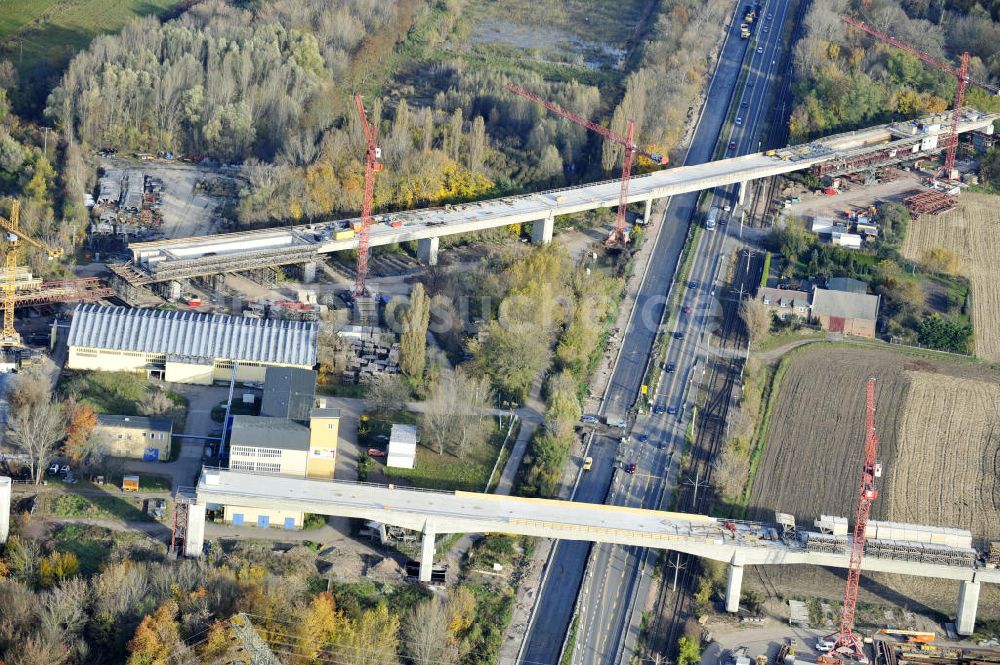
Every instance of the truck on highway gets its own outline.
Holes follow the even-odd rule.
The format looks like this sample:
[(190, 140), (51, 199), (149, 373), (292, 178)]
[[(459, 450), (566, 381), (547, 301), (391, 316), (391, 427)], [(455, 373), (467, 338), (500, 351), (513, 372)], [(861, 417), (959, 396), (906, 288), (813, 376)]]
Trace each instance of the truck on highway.
[(708, 230), (714, 230), (717, 224), (719, 213), (718, 207), (713, 206), (710, 210), (706, 218), (705, 223), (705, 228)]
[(742, 39), (748, 39), (751, 35), (750, 26), (747, 22), (743, 22), (740, 26), (740, 35)]

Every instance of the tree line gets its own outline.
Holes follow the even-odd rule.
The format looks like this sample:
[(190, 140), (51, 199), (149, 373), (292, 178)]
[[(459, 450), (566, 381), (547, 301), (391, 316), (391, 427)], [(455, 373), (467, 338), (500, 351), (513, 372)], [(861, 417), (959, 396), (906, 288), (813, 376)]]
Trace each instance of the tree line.
[[(974, 79), (1000, 81), (1000, 26), (992, 3), (989, 11), (979, 2), (943, 3), (932, 0), (832, 0), (812, 4), (805, 17), (804, 35), (796, 44), (793, 51), (795, 81), (793, 88), (795, 103), (789, 122), (791, 139), (801, 141), (815, 136), (851, 129), (901, 116), (910, 117), (940, 112), (952, 106), (955, 83), (952, 76), (926, 65), (914, 56), (877, 40), (843, 22), (839, 16), (849, 13), (935, 58), (956, 63), (963, 50), (971, 53), (970, 74)], [(1000, 111), (1000, 102), (974, 86), (969, 86), (966, 103), (981, 110)]]

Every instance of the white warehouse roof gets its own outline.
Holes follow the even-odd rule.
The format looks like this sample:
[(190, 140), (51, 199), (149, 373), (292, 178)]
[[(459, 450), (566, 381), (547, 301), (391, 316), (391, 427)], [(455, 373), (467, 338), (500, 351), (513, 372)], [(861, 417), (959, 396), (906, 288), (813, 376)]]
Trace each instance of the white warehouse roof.
[(264, 320), (215, 314), (104, 306), (95, 304), (81, 304), (76, 307), (69, 332), (68, 345), (72, 347), (153, 353), (185, 357), (232, 360), (311, 367), (316, 364), (318, 323), (277, 320)]

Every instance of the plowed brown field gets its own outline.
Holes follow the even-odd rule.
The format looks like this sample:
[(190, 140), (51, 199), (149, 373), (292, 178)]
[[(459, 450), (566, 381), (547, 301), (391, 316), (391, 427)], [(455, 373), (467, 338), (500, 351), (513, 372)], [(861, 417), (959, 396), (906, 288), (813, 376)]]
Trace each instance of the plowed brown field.
[[(853, 517), (863, 446), (865, 380), (870, 376), (878, 378), (876, 424), (880, 438), (879, 459), (885, 469), (872, 517), (878, 519), (971, 529), (978, 544), (1000, 537), (1000, 374), (978, 365), (928, 361), (889, 351), (842, 347), (802, 349), (791, 356), (777, 393), (768, 439), (751, 498), (751, 518), (773, 520), (773, 510), (795, 514), (799, 524), (808, 525), (821, 514)], [(958, 590), (957, 583), (894, 575), (875, 575), (865, 578), (863, 600), (901, 604), (920, 611), (934, 610), (953, 617)], [(791, 595), (813, 595), (839, 601), (843, 586), (842, 574), (819, 569), (769, 567), (749, 579), (767, 578), (766, 590)], [(994, 585), (983, 585), (979, 616), (1000, 619), (1000, 591)]]
[(919, 261), (925, 251), (938, 247), (951, 251), (961, 258), (965, 275), (970, 279), (972, 294), (972, 318), (975, 335), (975, 351), (977, 356), (990, 361), (1000, 361), (1000, 317), (996, 316), (1000, 308), (1000, 262), (996, 259), (1000, 251), (1000, 197), (973, 193), (965, 193), (961, 195), (959, 208), (953, 212), (935, 217), (928, 215), (910, 224), (902, 254), (912, 260)]

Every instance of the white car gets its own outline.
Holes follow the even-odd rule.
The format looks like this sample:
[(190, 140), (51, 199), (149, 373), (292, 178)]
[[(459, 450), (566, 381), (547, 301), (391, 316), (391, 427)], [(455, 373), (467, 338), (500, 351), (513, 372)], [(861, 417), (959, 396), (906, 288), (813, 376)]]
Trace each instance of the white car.
[(827, 652), (831, 651), (835, 647), (835, 643), (831, 641), (821, 639), (816, 643), (815, 648), (818, 651), (823, 652)]
[(763, 46), (759, 46), (756, 52), (759, 54), (763, 53), (763, 50), (764, 52)]

